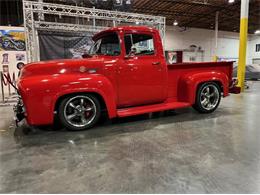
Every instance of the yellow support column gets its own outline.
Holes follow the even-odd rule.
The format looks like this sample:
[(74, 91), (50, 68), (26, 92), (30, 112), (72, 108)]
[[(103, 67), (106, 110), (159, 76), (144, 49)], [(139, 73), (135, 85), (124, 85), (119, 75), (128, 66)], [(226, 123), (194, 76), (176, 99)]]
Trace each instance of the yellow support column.
[(213, 56), (213, 62), (217, 62), (218, 60), (218, 56), (214, 55), (216, 56)]
[(248, 16), (249, 4), (249, 0), (241, 0), (241, 9), (240, 28), (240, 37), (239, 52), (238, 71), (237, 70), (238, 85), (236, 86), (241, 87), (241, 91), (244, 91), (245, 76), (246, 64), (246, 55), (247, 43), (248, 25)]

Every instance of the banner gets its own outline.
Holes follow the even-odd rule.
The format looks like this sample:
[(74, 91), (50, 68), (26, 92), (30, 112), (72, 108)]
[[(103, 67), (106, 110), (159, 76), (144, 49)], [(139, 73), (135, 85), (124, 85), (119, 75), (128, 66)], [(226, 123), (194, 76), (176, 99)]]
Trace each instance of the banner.
[(13, 28), (15, 29), (9, 30), (10, 29), (3, 30), (5, 29), (0, 29), (0, 51), (24, 51), (26, 50), (25, 43), (25, 39), (24, 30)]
[(78, 35), (74, 33), (57, 33), (39, 32), (39, 36), (40, 56), (40, 60), (62, 59), (82, 58), (82, 55), (88, 51), (93, 43), (92, 39), (93, 33), (86, 33), (79, 35)]
[(130, 12), (133, 4), (133, 0), (113, 0), (113, 9), (116, 10), (121, 11), (125, 11)]

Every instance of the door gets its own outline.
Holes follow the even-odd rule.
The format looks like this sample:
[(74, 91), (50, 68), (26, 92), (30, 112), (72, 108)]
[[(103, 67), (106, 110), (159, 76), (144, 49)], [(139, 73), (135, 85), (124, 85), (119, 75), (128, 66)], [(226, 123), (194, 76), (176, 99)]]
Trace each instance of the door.
[(165, 77), (166, 72), (163, 57), (159, 58), (156, 49), (153, 33), (145, 32), (147, 33), (125, 33), (123, 38), (125, 43), (124, 45), (123, 52), (125, 56), (122, 63), (119, 65), (118, 78), (118, 107), (125, 107), (157, 103), (164, 101), (166, 99), (164, 91), (166, 83), (165, 82), (166, 78)]

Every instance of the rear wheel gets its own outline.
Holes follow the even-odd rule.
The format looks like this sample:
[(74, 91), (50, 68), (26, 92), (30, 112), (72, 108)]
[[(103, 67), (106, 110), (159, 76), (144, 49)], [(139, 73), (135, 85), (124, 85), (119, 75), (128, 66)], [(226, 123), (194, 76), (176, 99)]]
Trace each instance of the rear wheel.
[(94, 95), (89, 94), (87, 95), (75, 95), (68, 97), (64, 98), (61, 102), (59, 108), (59, 117), (60, 121), (67, 129), (72, 130), (82, 130), (90, 128), (95, 125), (98, 120), (100, 117), (101, 109), (100, 104), (98, 100)]
[(220, 86), (213, 82), (209, 82), (203, 84), (199, 87), (197, 92), (196, 99), (194, 106), (193, 105), (194, 109), (201, 113), (210, 113), (216, 110), (219, 105), (221, 98), (221, 91)]

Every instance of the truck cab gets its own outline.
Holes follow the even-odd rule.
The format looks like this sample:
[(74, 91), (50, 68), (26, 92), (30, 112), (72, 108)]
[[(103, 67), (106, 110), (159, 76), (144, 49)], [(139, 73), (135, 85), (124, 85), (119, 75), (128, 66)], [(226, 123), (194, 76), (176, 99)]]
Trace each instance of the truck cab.
[(104, 64), (104, 74), (113, 84), (116, 88), (117, 94), (117, 105), (119, 108), (161, 102), (167, 98), (167, 68), (160, 37), (158, 31), (154, 29), (145, 27), (123, 27), (121, 28), (115, 28), (104, 31), (94, 36), (93, 39), (95, 43), (90, 52), (90, 55), (103, 55), (107, 58), (113, 60), (113, 62), (108, 64)]

